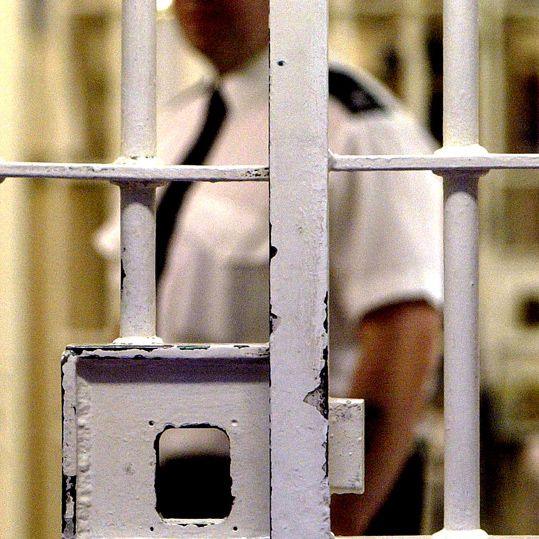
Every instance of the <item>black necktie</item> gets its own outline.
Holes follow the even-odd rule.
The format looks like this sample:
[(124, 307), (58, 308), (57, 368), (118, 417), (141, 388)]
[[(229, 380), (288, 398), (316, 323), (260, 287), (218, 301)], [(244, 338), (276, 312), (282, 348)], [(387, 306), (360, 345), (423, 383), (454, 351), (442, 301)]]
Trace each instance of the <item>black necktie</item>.
[[(157, 209), (156, 222), (156, 278), (158, 283), (165, 266), (168, 247), (175, 227), (176, 219), (185, 196), (192, 182), (171, 182), (166, 189)], [(219, 91), (215, 90), (210, 99), (205, 121), (198, 137), (181, 164), (186, 165), (202, 165), (216, 140), (226, 116), (226, 105)]]

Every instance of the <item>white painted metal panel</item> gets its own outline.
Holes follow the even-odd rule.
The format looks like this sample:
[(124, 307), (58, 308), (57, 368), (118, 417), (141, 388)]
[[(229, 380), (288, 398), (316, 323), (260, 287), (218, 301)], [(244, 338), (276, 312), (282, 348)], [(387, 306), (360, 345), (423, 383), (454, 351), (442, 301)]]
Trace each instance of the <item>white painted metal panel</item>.
[(364, 491), (364, 448), (365, 444), (364, 433), (364, 400), (329, 398), (329, 427), (328, 460), (330, 489), (332, 494), (353, 493), (361, 495)]
[[(66, 502), (64, 517), (64, 537), (199, 537), (207, 538), (240, 537), (267, 537), (269, 533), (269, 402), (267, 346), (200, 346), (133, 347), (129, 350), (116, 346), (69, 348), (64, 355), (63, 376), (64, 406), (64, 494)], [(156, 439), (166, 427), (209, 425), (224, 430), (230, 439), (233, 506), (229, 518), (194, 522), (161, 518), (156, 509), (155, 475), (156, 471)]]
[[(64, 428), (63, 432), (64, 516), (63, 537), (76, 537), (262, 537), (270, 534), (269, 435), (269, 345), (173, 345), (130, 347), (116, 345), (69, 347), (64, 355), (62, 373)], [(208, 425), (222, 429), (230, 439), (233, 506), (229, 517), (221, 520), (188, 520), (163, 519), (156, 510), (156, 439), (167, 427)], [(363, 402), (347, 399), (332, 399), (330, 411), (331, 432), (330, 460), (334, 465), (332, 488), (336, 492), (357, 492), (363, 487)]]

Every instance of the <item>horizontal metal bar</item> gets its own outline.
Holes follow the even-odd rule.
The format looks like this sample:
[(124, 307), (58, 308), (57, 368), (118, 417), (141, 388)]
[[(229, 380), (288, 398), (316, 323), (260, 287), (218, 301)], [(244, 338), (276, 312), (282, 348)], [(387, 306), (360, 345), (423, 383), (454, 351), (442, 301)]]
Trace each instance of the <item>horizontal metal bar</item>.
[[(24, 162), (0, 162), (0, 178), (52, 178), (127, 181), (159, 182), (168, 181), (207, 181), (211, 182), (232, 181), (269, 181), (269, 168), (261, 165), (215, 166), (164, 165), (104, 164)], [(487, 154), (478, 156), (462, 155), (376, 155), (364, 156), (331, 154), (330, 165), (332, 171), (379, 171), (384, 170), (403, 171), (407, 170), (466, 171), (487, 171), (491, 169), (539, 169), (539, 154)]]
[(18, 162), (0, 162), (0, 178), (13, 177), (83, 179), (101, 180), (157, 182), (170, 181), (208, 181), (212, 182), (227, 181), (269, 181), (269, 171), (267, 167), (254, 165), (236, 166), (198, 166), (176, 165), (163, 165), (151, 164), (146, 161), (147, 164), (92, 164), (70, 163)]
[(331, 160), (331, 171), (379, 171), (384, 170), (403, 171), (407, 170), (466, 171), (487, 171), (491, 169), (539, 169), (539, 154), (497, 154), (471, 155), (419, 155), (415, 156), (401, 155), (371, 155), (367, 156), (345, 155), (337, 155), (333, 154)]
[(68, 351), (82, 358), (111, 358), (134, 359), (195, 359), (247, 359), (269, 361), (269, 343), (263, 343), (249, 344), (237, 343), (229, 344), (183, 344), (137, 345), (120, 345), (116, 344), (98, 345), (74, 345), (66, 347)]

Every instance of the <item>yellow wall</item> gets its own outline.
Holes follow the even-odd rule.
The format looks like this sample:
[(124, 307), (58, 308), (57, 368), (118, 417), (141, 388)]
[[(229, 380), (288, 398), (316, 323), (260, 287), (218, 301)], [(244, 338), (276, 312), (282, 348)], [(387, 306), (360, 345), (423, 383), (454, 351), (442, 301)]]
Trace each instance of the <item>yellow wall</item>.
[[(0, 422), (2, 430), (0, 437), (0, 521), (1, 536), (7, 539), (16, 539), (27, 536), (29, 520), (29, 500), (27, 482), (30, 467), (28, 427), (29, 411), (29, 344), (27, 336), (29, 304), (27, 296), (28, 254), (27, 244), (28, 224), (24, 207), (28, 187), (22, 181), (8, 180), (0, 184), (0, 278), (2, 284), (0, 296)], [(19, 84), (21, 51), (24, 45), (21, 33), (21, 2), (2, 2), (0, 21), (0, 35), (2, 39), (0, 50), (0, 78), (0, 158), (12, 159), (18, 156), (20, 124), (18, 115), (23, 98)]]

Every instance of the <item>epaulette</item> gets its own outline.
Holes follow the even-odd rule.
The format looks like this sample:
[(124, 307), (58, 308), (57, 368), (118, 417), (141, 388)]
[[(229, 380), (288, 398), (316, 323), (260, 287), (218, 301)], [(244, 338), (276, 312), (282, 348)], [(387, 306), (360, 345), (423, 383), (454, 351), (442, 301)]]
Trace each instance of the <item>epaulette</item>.
[(336, 99), (352, 114), (357, 114), (369, 111), (378, 110), (382, 111), (387, 108), (368, 90), (357, 80), (348, 73), (331, 68), (329, 72), (329, 94)]

